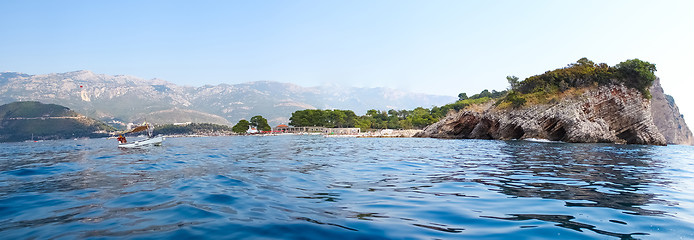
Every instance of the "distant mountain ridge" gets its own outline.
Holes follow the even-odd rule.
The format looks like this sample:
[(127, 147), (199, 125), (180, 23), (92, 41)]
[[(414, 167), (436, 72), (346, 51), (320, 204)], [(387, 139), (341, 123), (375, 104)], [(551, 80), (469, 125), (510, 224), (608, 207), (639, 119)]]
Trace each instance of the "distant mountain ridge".
[(180, 86), (160, 79), (147, 80), (131, 76), (98, 74), (84, 70), (71, 72), (34, 75), (12, 72), (0, 73), (0, 104), (18, 101), (38, 101), (63, 105), (94, 118), (113, 123), (122, 123), (146, 120), (159, 123), (192, 122), (205, 122), (230, 125), (241, 119), (248, 119), (255, 115), (261, 115), (268, 119), (271, 124), (287, 123), (292, 112), (305, 109), (341, 109), (352, 110), (358, 114), (363, 114), (370, 109), (386, 110), (391, 109), (412, 109), (419, 106), (428, 107), (434, 105), (438, 106), (455, 101), (455, 97), (413, 93), (387, 88), (362, 88), (333, 86), (303, 87), (288, 83), (263, 81), (234, 84), (207, 85), (199, 87)]

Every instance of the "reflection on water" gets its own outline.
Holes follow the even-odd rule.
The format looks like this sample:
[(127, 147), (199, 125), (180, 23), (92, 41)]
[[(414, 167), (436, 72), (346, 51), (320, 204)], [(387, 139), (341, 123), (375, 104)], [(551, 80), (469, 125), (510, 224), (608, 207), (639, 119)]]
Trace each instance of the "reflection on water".
[[(576, 218), (568, 215), (549, 215), (527, 214), (509, 214), (514, 217), (501, 218), (503, 217), (497, 217), (481, 216), (483, 217), (515, 221), (521, 221), (534, 219), (548, 222), (552, 222), (559, 223), (557, 226), (571, 229), (579, 232), (584, 229), (589, 230), (602, 235), (617, 237), (621, 239), (634, 239), (634, 236), (643, 235), (649, 235), (646, 233), (635, 233), (627, 234), (611, 232), (598, 229), (597, 230), (596, 226), (571, 221)], [(610, 221), (617, 222), (622, 224), (626, 224), (620, 221), (614, 220)]]
[(119, 150), (113, 142), (102, 139), (0, 144), (0, 230), (7, 238), (177, 238), (216, 239), (220, 238), (339, 239), (366, 238), (491, 238), (537, 239), (648, 238), (694, 238), (694, 188), (688, 186), (694, 181), (694, 148), (682, 146), (629, 146), (605, 144), (566, 144), (505, 141), (416, 139), (347, 139), (310, 136), (281, 136), (277, 137), (231, 137), (167, 139), (163, 147), (140, 150)]
[(565, 200), (584, 200), (588, 202), (567, 202), (567, 206), (598, 207), (603, 207), (626, 210), (626, 213), (651, 215), (658, 214), (664, 214), (664, 212), (644, 209), (639, 207), (651, 203), (667, 204), (662, 200), (657, 200), (655, 194), (641, 191), (651, 185), (657, 184), (662, 185), (667, 184), (666, 180), (662, 179), (661, 162), (657, 159), (653, 159), (650, 150), (654, 147), (634, 146), (604, 146), (587, 144), (579, 145), (558, 144), (542, 145), (530, 145), (511, 141), (507, 146), (502, 148), (502, 152), (512, 156), (504, 161), (491, 164), (500, 172), (487, 172), (483, 174), (499, 181), (489, 181), (480, 178), (479, 182), (499, 187), (504, 194), (522, 197), (538, 197)]

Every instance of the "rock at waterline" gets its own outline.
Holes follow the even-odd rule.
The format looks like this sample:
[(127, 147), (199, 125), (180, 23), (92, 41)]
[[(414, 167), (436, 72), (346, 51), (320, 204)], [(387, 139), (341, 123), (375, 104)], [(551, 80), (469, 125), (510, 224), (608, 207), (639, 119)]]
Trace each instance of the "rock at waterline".
[(498, 139), (504, 140), (513, 139), (540, 138), (556, 141), (594, 143), (599, 142), (639, 144), (664, 145), (668, 142), (653, 122), (650, 100), (643, 97), (639, 90), (616, 84), (611, 84), (592, 88), (577, 96), (571, 96), (561, 99), (555, 103), (539, 104), (517, 108), (498, 108), (491, 104), (487, 104), (477, 111), (465, 110), (450, 114), (445, 118), (434, 124), (427, 127), (417, 137), (451, 138)]

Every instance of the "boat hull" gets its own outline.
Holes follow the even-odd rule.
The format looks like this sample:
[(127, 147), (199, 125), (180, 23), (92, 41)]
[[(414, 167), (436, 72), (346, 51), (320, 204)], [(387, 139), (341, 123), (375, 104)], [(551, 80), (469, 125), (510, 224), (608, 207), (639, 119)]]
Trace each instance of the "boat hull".
[(158, 137), (149, 138), (132, 142), (126, 143), (122, 143), (117, 146), (120, 148), (137, 148), (151, 146), (159, 146), (161, 145), (163, 141), (163, 137), (161, 136), (156, 136)]

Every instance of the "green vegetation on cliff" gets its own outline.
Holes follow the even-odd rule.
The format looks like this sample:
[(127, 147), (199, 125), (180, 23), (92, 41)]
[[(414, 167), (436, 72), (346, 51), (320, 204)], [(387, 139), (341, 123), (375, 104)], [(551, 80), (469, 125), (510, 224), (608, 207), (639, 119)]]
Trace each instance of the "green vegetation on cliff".
[(655, 65), (648, 62), (637, 59), (626, 60), (614, 66), (609, 66), (604, 63), (597, 64), (586, 58), (581, 58), (575, 63), (569, 64), (567, 67), (545, 72), (545, 73), (529, 77), (519, 83), (517, 77), (507, 77), (511, 88), (510, 92), (500, 103), (506, 102), (513, 106), (521, 106), (528, 100), (547, 99), (551, 99), (556, 95), (571, 89), (610, 84), (621, 84), (638, 90), (647, 98), (651, 97), (649, 90), (656, 78), (654, 74), (656, 70)]
[(15, 141), (21, 141), (33, 139), (40, 140), (73, 138), (88, 137), (103, 137), (108, 136), (107, 131), (114, 131), (115, 129), (103, 123), (79, 114), (66, 107), (54, 104), (43, 104), (39, 102), (15, 102), (0, 106), (0, 142)]

